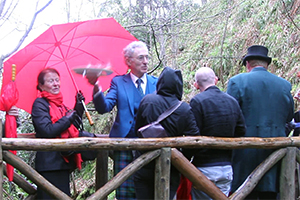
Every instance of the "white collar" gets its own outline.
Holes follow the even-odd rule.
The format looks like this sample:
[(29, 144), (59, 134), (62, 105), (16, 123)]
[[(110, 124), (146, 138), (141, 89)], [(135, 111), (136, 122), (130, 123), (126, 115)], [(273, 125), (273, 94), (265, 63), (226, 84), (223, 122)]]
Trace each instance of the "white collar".
[[(138, 77), (131, 73), (130, 74), (131, 78), (134, 84), (136, 84), (136, 80), (139, 79)], [(143, 75), (140, 79), (142, 79), (143, 83), (142, 81), (142, 84), (146, 84), (147, 82), (147, 80), (146, 73), (144, 74)]]

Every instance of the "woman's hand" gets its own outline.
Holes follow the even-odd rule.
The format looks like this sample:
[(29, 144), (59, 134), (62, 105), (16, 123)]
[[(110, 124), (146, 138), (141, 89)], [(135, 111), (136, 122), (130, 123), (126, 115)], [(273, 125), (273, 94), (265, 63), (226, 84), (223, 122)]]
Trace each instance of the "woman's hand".
[(83, 130), (83, 126), (82, 119), (80, 118), (75, 110), (70, 110), (72, 111), (68, 111), (66, 114), (66, 116), (69, 120), (71, 124), (72, 123), (79, 131)]
[(82, 93), (81, 91), (78, 91), (75, 97), (75, 102), (74, 109), (77, 113), (80, 118), (82, 118), (82, 116), (84, 112), (84, 106), (83, 104), (85, 100), (85, 98)]
[(8, 115), (11, 115), (17, 117), (19, 116), (19, 110), (16, 106), (12, 106), (10, 110), (8, 111)]

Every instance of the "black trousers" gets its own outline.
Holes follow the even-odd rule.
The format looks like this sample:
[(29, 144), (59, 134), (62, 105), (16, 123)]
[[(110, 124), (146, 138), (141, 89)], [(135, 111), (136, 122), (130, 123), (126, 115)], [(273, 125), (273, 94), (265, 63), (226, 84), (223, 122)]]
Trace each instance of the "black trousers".
[[(69, 196), (71, 195), (70, 192), (70, 171), (68, 170), (61, 170), (59, 171), (49, 171), (39, 172), (42, 176), (59, 189), (63, 192)], [(56, 199), (52, 197), (45, 192), (41, 190), (42, 189), (38, 187), (37, 190), (37, 200), (54, 199)]]
[[(139, 200), (147, 200), (154, 199), (155, 178), (154, 175), (154, 169), (144, 168), (139, 169), (134, 175), (134, 183), (136, 194), (136, 199)], [(173, 199), (175, 195), (180, 182), (180, 173), (176, 170), (171, 170), (170, 179), (170, 200), (172, 200)]]
[(245, 199), (246, 200), (276, 200), (277, 198), (277, 193), (273, 192), (264, 192), (254, 191), (250, 193)]

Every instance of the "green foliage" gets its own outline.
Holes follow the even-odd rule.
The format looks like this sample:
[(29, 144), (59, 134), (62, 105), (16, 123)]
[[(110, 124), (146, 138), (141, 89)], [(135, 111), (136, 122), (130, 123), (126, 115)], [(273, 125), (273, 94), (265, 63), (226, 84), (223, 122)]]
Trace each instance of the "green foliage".
[(32, 122), (31, 115), (28, 113), (20, 109), (19, 113), (18, 122), (18, 126), (19, 124), (17, 131), (19, 133), (34, 133), (34, 128)]
[[(3, 185), (4, 199), (25, 199), (28, 195), (26, 192), (13, 182), (9, 182), (7, 177), (5, 176), (3, 181)], [(27, 151), (17, 151), (17, 156), (21, 158), (28, 164), (32, 167), (34, 167), (34, 160), (35, 152)], [(16, 169), (14, 169), (15, 173), (16, 173), (29, 183), (34, 187), (36, 187), (35, 184), (33, 184), (31, 180), (30, 180), (18, 170)]]
[(24, 199), (29, 195), (25, 192), (15, 184), (13, 182), (9, 182), (7, 178), (5, 176), (3, 184), (3, 199)]
[[(274, 58), (268, 69), (273, 73), (286, 79), (292, 83), (292, 93), (299, 89), (300, 85), (296, 74), (299, 69), (300, 42), (299, 27), (300, 17), (296, 1), (292, 0), (273, 1), (261, 0), (257, 1), (231, 0), (209, 1), (204, 5), (197, 4), (190, 0), (184, 1), (165, 0), (161, 1), (141, 1), (136, 6), (132, 1), (125, 2), (118, 0), (109, 0), (102, 3), (90, 1), (94, 3), (93, 11), (98, 18), (105, 17), (113, 17), (138, 39), (144, 41), (148, 44), (151, 57), (149, 64), (149, 71), (162, 63), (152, 74), (158, 77), (164, 66), (168, 66), (182, 70), (184, 85), (184, 93), (183, 100), (187, 102), (198, 92), (193, 86), (195, 72), (199, 67), (206, 66), (212, 67), (220, 79), (218, 86), (225, 92), (229, 78), (239, 73), (243, 73), (247, 70), (242, 66), (241, 59), (246, 53), (248, 47), (254, 44), (266, 45), (269, 49), (269, 56)], [(95, 125), (90, 126), (86, 117), (83, 118), (85, 131), (108, 135), (116, 114), (116, 108), (107, 114), (101, 115), (94, 111), (93, 104), (89, 102), (88, 107)], [(95, 162), (87, 162), (81, 171), (74, 173), (75, 182), (80, 182), (86, 180), (93, 180), (95, 166)], [(22, 125), (18, 128), (18, 132), (33, 132), (30, 116), (22, 113), (21, 118)], [(86, 183), (77, 198), (83, 198), (83, 193), (93, 192), (93, 187)], [(23, 154), (22, 157), (29, 161), (31, 156)], [(109, 169), (110, 178), (113, 175), (111, 163)], [(108, 197), (114, 199), (114, 192)]]

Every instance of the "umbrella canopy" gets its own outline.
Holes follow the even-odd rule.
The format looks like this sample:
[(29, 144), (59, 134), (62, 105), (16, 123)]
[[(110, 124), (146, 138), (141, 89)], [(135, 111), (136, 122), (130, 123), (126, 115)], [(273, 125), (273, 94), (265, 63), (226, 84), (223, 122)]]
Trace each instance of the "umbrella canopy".
[(45, 68), (50, 67), (57, 69), (60, 74), (61, 80), (61, 91), (63, 95), (65, 105), (70, 108), (74, 107), (76, 91), (81, 90), (85, 97), (87, 102), (92, 101), (92, 87), (82, 75), (74, 73), (72, 69), (85, 66), (97, 66), (102, 68), (109, 67), (114, 72), (107, 76), (100, 76), (99, 81), (104, 91), (109, 88), (112, 77), (126, 73), (127, 67), (124, 62), (122, 51), (127, 44), (138, 39), (133, 36), (112, 18), (106, 18), (102, 19), (94, 20), (56, 25), (52, 26), (38, 37), (32, 42), (9, 58), (8, 60), (4, 62), (3, 82), (2, 87), (9, 83), (11, 75), (11, 68), (12, 64), (16, 64), (16, 78), (15, 82), (21, 99), (17, 102), (16, 106), (30, 113), (31, 113), (31, 107), (34, 101), (39, 94), (36, 88), (37, 84), (37, 77), (40, 71)]

